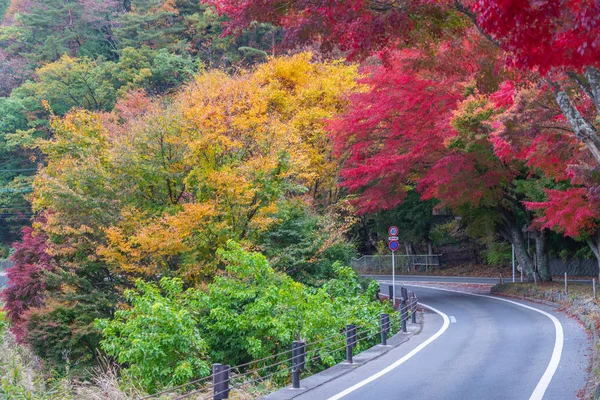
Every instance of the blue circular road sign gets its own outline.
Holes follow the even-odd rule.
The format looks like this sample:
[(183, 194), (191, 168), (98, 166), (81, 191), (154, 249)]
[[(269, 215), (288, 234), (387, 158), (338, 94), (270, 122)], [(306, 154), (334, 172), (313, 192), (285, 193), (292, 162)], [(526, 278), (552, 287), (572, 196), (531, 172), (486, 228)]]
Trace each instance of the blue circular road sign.
[(388, 246), (391, 251), (397, 251), (399, 248), (399, 243), (400, 242), (394, 240), (390, 241)]

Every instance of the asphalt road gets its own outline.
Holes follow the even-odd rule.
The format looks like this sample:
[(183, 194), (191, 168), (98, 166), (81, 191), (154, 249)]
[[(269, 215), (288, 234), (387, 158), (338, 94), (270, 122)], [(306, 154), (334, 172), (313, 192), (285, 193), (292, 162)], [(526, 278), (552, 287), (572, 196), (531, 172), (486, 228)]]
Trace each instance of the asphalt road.
[[(418, 295), (419, 301), (438, 310), (442, 314), (426, 312), (423, 332), (401, 346), (341, 377), (299, 397), (301, 399), (345, 399), (492, 400), (551, 399), (562, 400), (577, 399), (577, 393), (585, 384), (588, 361), (589, 341), (583, 329), (576, 322), (545, 306), (519, 301), (518, 303), (541, 310), (549, 315), (503, 300), (434, 289), (408, 286)], [(548, 315), (556, 317), (556, 323)], [(561, 341), (561, 330), (565, 337)]]

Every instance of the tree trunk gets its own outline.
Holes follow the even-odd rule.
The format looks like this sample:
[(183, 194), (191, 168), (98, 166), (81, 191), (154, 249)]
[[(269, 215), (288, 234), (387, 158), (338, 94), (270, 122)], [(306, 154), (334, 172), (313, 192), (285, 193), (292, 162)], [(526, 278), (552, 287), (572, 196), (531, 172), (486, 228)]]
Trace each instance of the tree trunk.
[(593, 252), (597, 260), (599, 268), (599, 283), (600, 281), (600, 229), (597, 229), (592, 236), (591, 236), (586, 240), (589, 246)]
[(516, 225), (513, 214), (501, 209), (500, 212), (503, 222), (500, 227), (500, 232), (504, 239), (513, 245), (515, 250), (515, 257), (519, 265), (524, 272), (529, 282), (534, 282), (537, 278), (535, 269), (533, 265), (533, 260), (527, 250), (527, 243), (521, 229)]
[[(573, 104), (567, 93), (556, 83), (550, 81), (554, 96), (558, 104), (570, 125), (573, 128), (576, 138), (586, 145), (586, 146), (598, 163), (600, 163), (600, 139), (594, 126), (589, 123), (585, 119)], [(591, 72), (588, 77), (594, 76)]]
[(532, 258), (527, 251), (527, 245), (522, 233), (520, 229), (516, 228), (511, 228), (511, 244), (513, 244), (515, 248), (515, 255), (518, 262), (521, 267), (524, 271), (526, 275), (529, 282), (535, 282), (537, 277), (535, 276), (536, 272), (534, 269), (533, 262)]
[(426, 243), (427, 243), (428, 255), (433, 255), (433, 245), (431, 241), (427, 240)]
[(406, 255), (413, 255), (414, 253), (413, 245), (412, 242), (404, 242), (405, 249), (406, 253)]
[(537, 273), (539, 274), (540, 280), (544, 282), (548, 282), (552, 281), (552, 277), (550, 271), (549, 261), (549, 257), (547, 249), (547, 242), (544, 228), (536, 233), (535, 241), (536, 245)]
[(589, 86), (590, 88), (588, 96), (592, 99), (596, 107), (598, 115), (600, 115), (600, 72), (597, 68), (593, 67), (587, 67), (585, 74), (588, 80)]

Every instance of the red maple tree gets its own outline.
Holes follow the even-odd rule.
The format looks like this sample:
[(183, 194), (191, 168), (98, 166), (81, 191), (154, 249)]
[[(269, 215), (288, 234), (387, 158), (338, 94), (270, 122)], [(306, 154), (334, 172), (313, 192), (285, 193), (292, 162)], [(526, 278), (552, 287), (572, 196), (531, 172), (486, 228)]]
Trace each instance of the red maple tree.
[(38, 307), (42, 304), (45, 285), (45, 273), (55, 269), (55, 264), (52, 258), (47, 252), (48, 247), (47, 236), (27, 226), (23, 231), (23, 236), (21, 241), (13, 244), (15, 251), (12, 256), (13, 266), (7, 269), (8, 286), (2, 293), (2, 298), (5, 303), (5, 308), (11, 321), (11, 329), (16, 336), (18, 340), (22, 340), (25, 334), (25, 315), (27, 310)]

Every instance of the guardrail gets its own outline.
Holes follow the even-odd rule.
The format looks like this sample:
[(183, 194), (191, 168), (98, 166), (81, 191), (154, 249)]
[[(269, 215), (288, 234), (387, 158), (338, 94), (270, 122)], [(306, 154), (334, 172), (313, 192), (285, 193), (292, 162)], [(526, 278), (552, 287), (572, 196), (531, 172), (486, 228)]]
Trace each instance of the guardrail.
[[(379, 335), (381, 345), (387, 345), (387, 335), (394, 330), (407, 332), (407, 322), (409, 318), (415, 324), (418, 301), (417, 296), (405, 288), (401, 288), (402, 297), (393, 300), (394, 308), (399, 308), (398, 318), (393, 318), (388, 314), (380, 314), (379, 326), (369, 327), (359, 327), (352, 324), (348, 324), (336, 334), (308, 343), (304, 341), (294, 341), (290, 349), (261, 359), (234, 366), (225, 365), (218, 363), (213, 364), (211, 375), (147, 396), (137, 399), (142, 400), (156, 399), (166, 394), (175, 392), (185, 388), (193, 387), (193, 390), (175, 397), (174, 400), (180, 400), (187, 399), (193, 396), (197, 399), (208, 400), (221, 400), (228, 399), (231, 391), (264, 381), (277, 375), (287, 375), (288, 380), (291, 374), (292, 388), (300, 389), (301, 375), (306, 369), (307, 364), (317, 361), (326, 355), (333, 355), (337, 352), (345, 351), (345, 362), (352, 364), (353, 360), (354, 350), (361, 341), (366, 341)], [(272, 362), (257, 368), (252, 368), (266, 362)], [(378, 294), (380, 299), (386, 295)], [(283, 356), (284, 360), (277, 360)]]
[(362, 255), (360, 258), (351, 260), (351, 267), (359, 274), (385, 274), (390, 275), (392, 272), (392, 257), (394, 257), (396, 273), (420, 271), (428, 271), (430, 268), (439, 267), (441, 254), (409, 255), (397, 255)]

